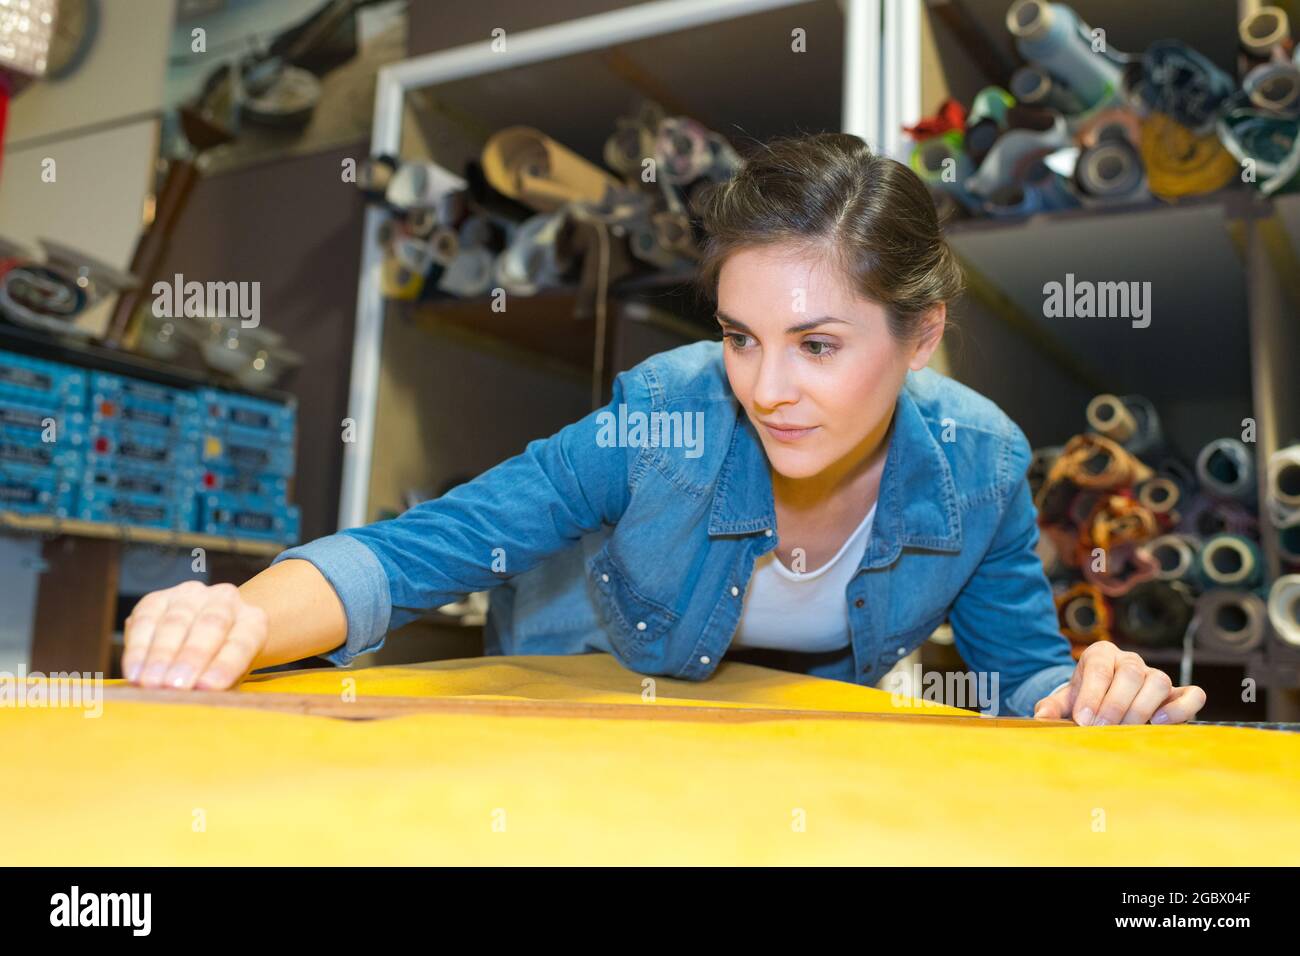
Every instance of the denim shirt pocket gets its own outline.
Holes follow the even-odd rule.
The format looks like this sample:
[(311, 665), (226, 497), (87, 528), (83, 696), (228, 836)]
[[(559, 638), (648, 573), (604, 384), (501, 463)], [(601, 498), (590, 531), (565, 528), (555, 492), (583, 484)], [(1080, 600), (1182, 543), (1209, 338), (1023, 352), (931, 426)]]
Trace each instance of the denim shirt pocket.
[(922, 623), (889, 636), (883, 642), (878, 662), (881, 675), (894, 666), (905, 656), (923, 644), (947, 618), (949, 610), (945, 609), (936, 615), (932, 616)]
[(596, 602), (612, 631), (609, 636), (612, 644), (626, 654), (635, 654), (645, 647), (663, 640), (678, 618), (678, 614), (662, 604), (647, 597), (634, 587), (626, 573), (611, 555), (607, 545), (586, 563), (594, 589)]

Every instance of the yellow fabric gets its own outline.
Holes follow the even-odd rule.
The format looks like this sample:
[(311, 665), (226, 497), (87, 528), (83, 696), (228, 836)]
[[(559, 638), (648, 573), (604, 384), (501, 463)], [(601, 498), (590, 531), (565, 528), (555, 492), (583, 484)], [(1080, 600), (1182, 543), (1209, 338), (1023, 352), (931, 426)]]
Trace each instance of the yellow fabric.
[[(579, 863), (646, 864), (1300, 864), (1300, 736), (1281, 732), (1219, 727), (999, 727), (973, 716), (963, 723), (789, 719), (741, 723), (424, 714), (377, 721), (351, 721), (250, 710), (109, 700), (96, 720), (75, 709), (0, 708), (0, 731), (9, 781), (0, 794), (0, 862), (8, 864), (420, 864)], [(602, 654), (573, 657), (488, 658), (354, 671), (324, 670), (259, 676), (239, 691), (339, 694), (354, 687), (357, 695), (464, 696), (642, 702), (645, 679)], [(654, 680), (656, 702), (874, 711), (895, 710), (886, 691), (726, 663), (708, 683)]]

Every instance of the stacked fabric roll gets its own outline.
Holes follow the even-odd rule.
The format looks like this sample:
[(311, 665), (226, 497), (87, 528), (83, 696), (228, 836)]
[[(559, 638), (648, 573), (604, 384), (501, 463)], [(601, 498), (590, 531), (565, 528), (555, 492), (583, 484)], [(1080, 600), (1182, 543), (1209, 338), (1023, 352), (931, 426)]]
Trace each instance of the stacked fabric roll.
[[(1189, 632), (1198, 647), (1245, 655), (1261, 648), (1271, 629), (1283, 640), (1300, 645), (1300, 573), (1282, 577), (1270, 586), (1261, 547), (1253, 450), (1235, 438), (1218, 438), (1201, 449), (1192, 467), (1168, 450), (1154, 406), (1141, 396), (1098, 395), (1086, 409), (1087, 429), (1062, 446), (1036, 450), (1027, 475), (1039, 514), (1040, 550), (1054, 589), (1061, 629), (1077, 659), (1089, 643), (1110, 639), (1139, 648), (1180, 646)], [(1270, 461), (1268, 511), (1278, 533), (1300, 527), (1300, 444), (1277, 452)]]
[(534, 128), (514, 125), (491, 135), (478, 160), (466, 164), (463, 178), (430, 163), (402, 163), (390, 157), (373, 157), (358, 171), (358, 184), (369, 199), (390, 211), (380, 238), (386, 253), (380, 282), (386, 297), (398, 300), (445, 297), (472, 298), (498, 288), (515, 295), (532, 295), (551, 287), (578, 285), (578, 316), (600, 309), (608, 283), (631, 272), (688, 268), (698, 257), (701, 237), (689, 211), (692, 198), (702, 186), (732, 178), (741, 159), (724, 138), (687, 117), (666, 117), (657, 105), (647, 101), (635, 116), (619, 118), (603, 149), (604, 169)]
[(1178, 40), (1160, 40), (1139, 54), (1117, 52), (1068, 5), (1047, 0), (1016, 0), (1007, 11), (1006, 25), (1025, 64), (1012, 75), (1007, 88), (988, 87), (978, 93), (968, 111), (952, 100), (945, 101), (933, 116), (906, 130), (915, 140), (909, 164), (929, 185), (942, 217), (1017, 217), (1047, 210), (1158, 198), (1165, 201), (1211, 193), (1240, 180), (1267, 194), (1300, 187), (1300, 63), (1285, 10), (1263, 5), (1240, 21), (1237, 78)]

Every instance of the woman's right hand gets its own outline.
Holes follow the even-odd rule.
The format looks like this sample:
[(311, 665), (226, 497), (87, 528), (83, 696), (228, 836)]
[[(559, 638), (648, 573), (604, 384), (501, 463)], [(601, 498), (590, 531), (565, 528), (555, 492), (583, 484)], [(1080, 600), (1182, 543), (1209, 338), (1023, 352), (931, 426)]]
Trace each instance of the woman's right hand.
[(196, 581), (190, 581), (147, 594), (138, 601), (125, 623), (125, 648), (122, 660), (122, 671), (128, 681), (146, 687), (213, 690), (233, 687), (247, 672), (267, 642), (268, 627), (266, 610), (245, 601), (235, 585), (226, 583), (209, 586)]

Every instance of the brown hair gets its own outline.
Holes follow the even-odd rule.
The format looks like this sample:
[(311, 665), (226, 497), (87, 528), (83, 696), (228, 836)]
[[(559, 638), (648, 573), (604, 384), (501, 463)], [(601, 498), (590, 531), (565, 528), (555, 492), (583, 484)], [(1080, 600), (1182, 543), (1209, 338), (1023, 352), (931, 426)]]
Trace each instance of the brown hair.
[(789, 242), (807, 253), (828, 258), (858, 293), (886, 308), (891, 335), (900, 342), (910, 342), (923, 331), (920, 318), (936, 305), (954, 300), (964, 288), (961, 269), (941, 232), (934, 203), (924, 182), (906, 165), (874, 153), (859, 136), (843, 133), (823, 133), (779, 138), (762, 145), (744, 161), (733, 179), (702, 187), (692, 198), (692, 208), (706, 236), (695, 281), (701, 291), (715, 302), (719, 273), (727, 257), (741, 248)]

